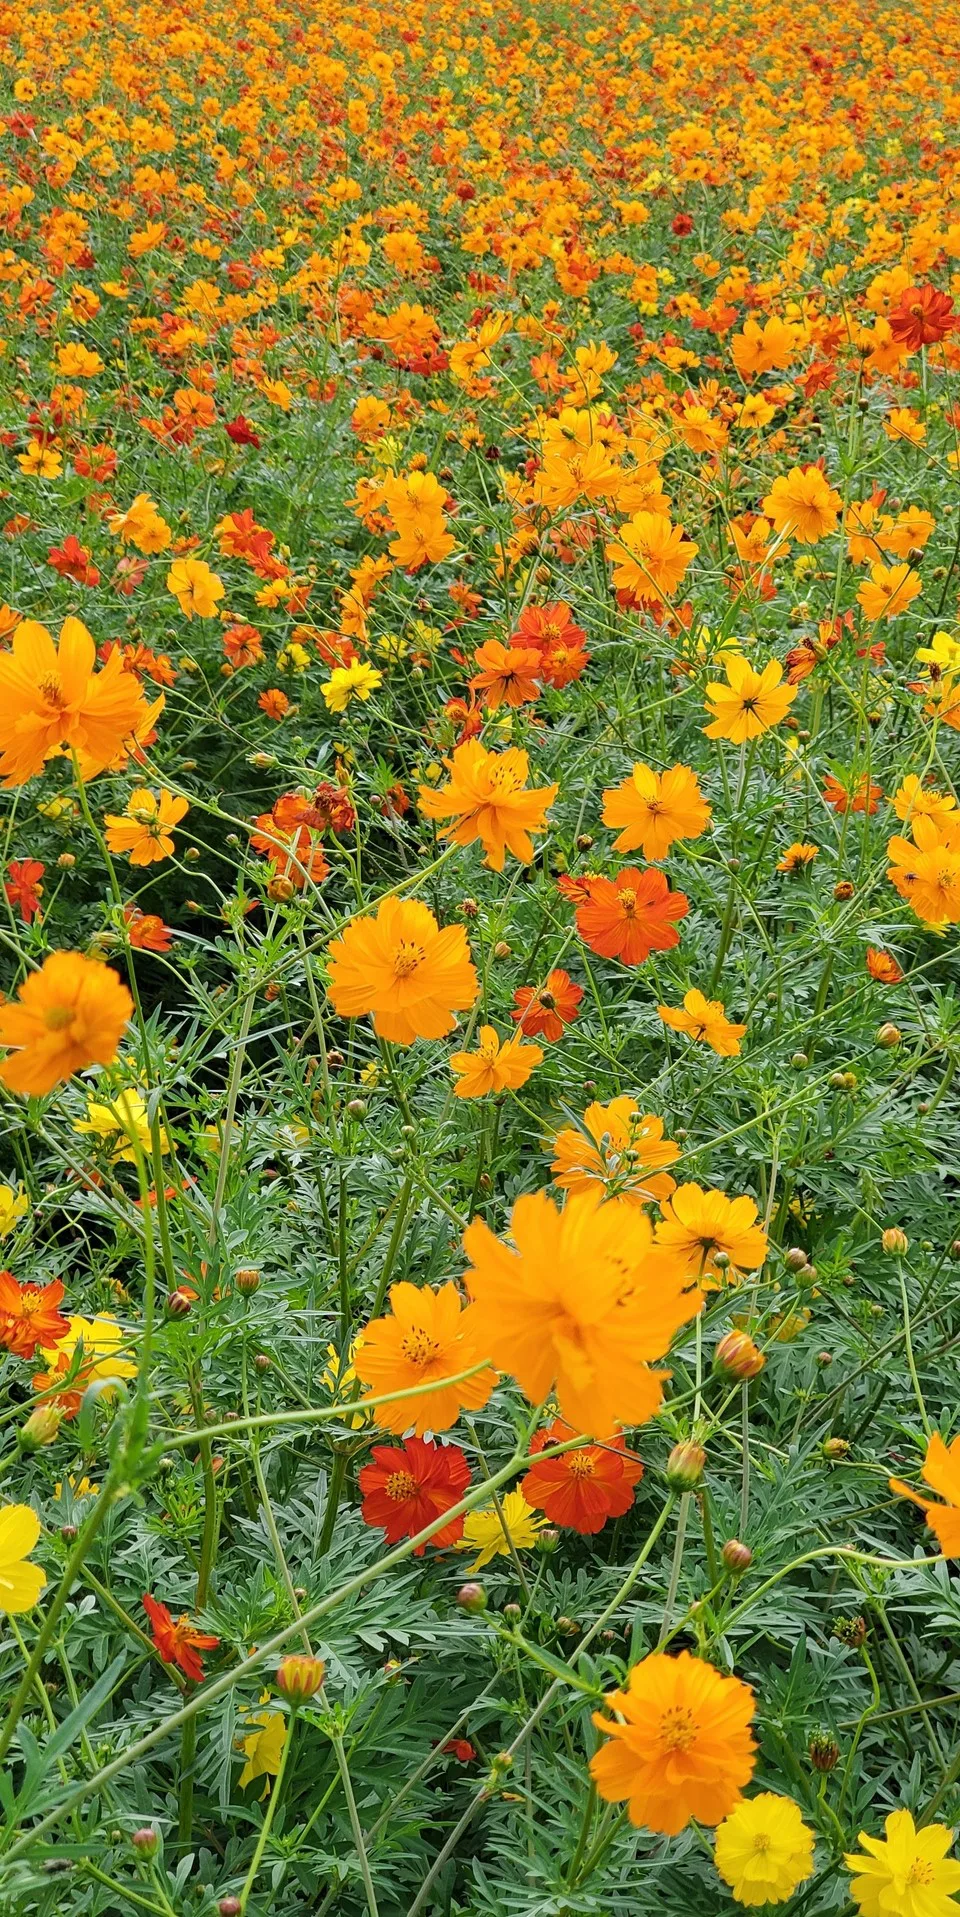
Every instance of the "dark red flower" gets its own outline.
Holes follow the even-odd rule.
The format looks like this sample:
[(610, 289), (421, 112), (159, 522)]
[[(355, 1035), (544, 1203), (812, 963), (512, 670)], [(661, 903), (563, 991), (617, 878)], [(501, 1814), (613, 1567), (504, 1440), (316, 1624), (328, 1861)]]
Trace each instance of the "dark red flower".
[(47, 560), (61, 576), (68, 577), (80, 585), (91, 587), (98, 585), (101, 577), (99, 570), (92, 563), (90, 554), (79, 542), (74, 534), (68, 534), (60, 547), (50, 547)]
[(260, 438), (248, 420), (242, 414), (238, 414), (234, 419), (225, 423), (225, 431), (232, 442), (238, 445), (247, 445), (258, 449), (261, 444)]
[(25, 924), (31, 924), (39, 910), (42, 893), (42, 881), (46, 868), (42, 862), (32, 859), (11, 861), (7, 868), (7, 878), (4, 884), (5, 895), (10, 904), (18, 907)]

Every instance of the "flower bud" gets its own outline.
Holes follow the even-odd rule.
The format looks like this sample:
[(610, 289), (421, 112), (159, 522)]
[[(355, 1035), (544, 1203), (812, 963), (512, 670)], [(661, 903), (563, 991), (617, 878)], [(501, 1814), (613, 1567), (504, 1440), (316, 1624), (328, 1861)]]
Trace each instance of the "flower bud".
[(716, 1270), (725, 1271), (730, 1267), (732, 1261), (728, 1253), (722, 1250), (718, 1250), (713, 1254), (712, 1263)]
[(346, 1103), (345, 1111), (350, 1118), (359, 1121), (366, 1117), (368, 1108), (365, 1102), (359, 1098), (353, 1098)]
[(889, 1255), (905, 1255), (909, 1248), (909, 1241), (903, 1230), (898, 1227), (891, 1227), (884, 1230), (881, 1239), (881, 1245), (884, 1252)]
[(831, 1461), (842, 1461), (849, 1456), (851, 1447), (849, 1441), (841, 1437), (832, 1437), (825, 1440), (822, 1447), (824, 1457)]
[(876, 1034), (876, 1043), (886, 1049), (896, 1048), (902, 1041), (902, 1033), (896, 1025), (888, 1021), (881, 1025)]
[(839, 1617), (835, 1619), (831, 1634), (840, 1642), (849, 1647), (858, 1649), (864, 1644), (867, 1634), (867, 1626), (865, 1618), (861, 1614), (851, 1618)]
[(785, 1262), (790, 1270), (795, 1272), (800, 1270), (808, 1263), (808, 1254), (799, 1247), (792, 1247), (785, 1252)]
[(667, 1461), (666, 1472), (667, 1483), (672, 1489), (687, 1492), (693, 1490), (701, 1481), (707, 1457), (705, 1449), (693, 1440), (685, 1440), (675, 1445)]
[(560, 1535), (557, 1529), (553, 1527), (547, 1527), (540, 1531), (537, 1540), (537, 1545), (541, 1552), (551, 1554), (556, 1551), (560, 1541)]
[(282, 1659), (277, 1671), (275, 1682), (282, 1695), (292, 1702), (300, 1703), (312, 1697), (322, 1686), (325, 1674), (325, 1663), (320, 1659), (306, 1654), (291, 1654)]
[(267, 893), (270, 900), (276, 903), (288, 903), (295, 897), (296, 887), (290, 878), (282, 875), (278, 875), (271, 879), (267, 887)]
[(719, 1341), (715, 1349), (713, 1361), (715, 1368), (734, 1378), (748, 1380), (758, 1375), (765, 1365), (765, 1358), (749, 1335), (743, 1331), (734, 1329), (726, 1333)]
[(522, 1613), (521, 1606), (515, 1602), (509, 1602), (503, 1606), (503, 1617), (512, 1623), (521, 1617)]
[(18, 1432), (18, 1444), (21, 1450), (31, 1452), (52, 1443), (57, 1437), (63, 1418), (63, 1409), (51, 1402), (36, 1406)]
[(242, 1905), (240, 1898), (233, 1896), (227, 1896), (220, 1899), (217, 1905), (218, 1917), (241, 1917)]
[(257, 1268), (240, 1268), (235, 1274), (235, 1287), (244, 1296), (252, 1295), (259, 1288), (261, 1281), (261, 1271)]
[(174, 1319), (183, 1319), (192, 1311), (192, 1299), (186, 1291), (178, 1288), (168, 1293), (165, 1303), (165, 1308), (168, 1316)]
[(850, 900), (854, 895), (855, 888), (852, 882), (848, 880), (838, 882), (835, 886), (833, 894), (835, 900), (839, 902), (845, 902)]
[(133, 1831), (130, 1841), (139, 1856), (146, 1858), (152, 1857), (157, 1851), (159, 1844), (159, 1833), (152, 1827), (146, 1826)]
[(487, 1603), (487, 1596), (483, 1585), (475, 1581), (470, 1581), (462, 1585), (456, 1594), (456, 1602), (459, 1608), (471, 1615), (478, 1614), (485, 1610)]
[(497, 959), (504, 959), (510, 956), (512, 949), (507, 942), (501, 939), (497, 941), (493, 949), (493, 956)]
[(828, 1733), (820, 1731), (812, 1734), (808, 1744), (808, 1752), (811, 1765), (817, 1772), (827, 1773), (833, 1770), (839, 1761), (840, 1751), (836, 1740)]
[(739, 1577), (750, 1567), (753, 1557), (751, 1549), (737, 1538), (731, 1538), (724, 1543), (721, 1554), (723, 1562), (730, 1574)]

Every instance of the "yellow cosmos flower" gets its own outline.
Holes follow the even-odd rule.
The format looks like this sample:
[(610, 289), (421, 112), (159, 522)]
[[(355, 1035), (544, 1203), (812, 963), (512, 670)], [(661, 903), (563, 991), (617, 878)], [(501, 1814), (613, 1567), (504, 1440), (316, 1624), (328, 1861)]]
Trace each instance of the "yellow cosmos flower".
[(35, 1605), (46, 1583), (46, 1576), (42, 1569), (26, 1561), (38, 1542), (41, 1528), (39, 1519), (30, 1505), (12, 1504), (0, 1508), (0, 1613), (17, 1614), (30, 1609)]
[(813, 1873), (814, 1834), (804, 1823), (800, 1810), (792, 1800), (765, 1791), (750, 1799), (743, 1799), (717, 1829), (714, 1858), (720, 1877), (731, 1888), (735, 1902), (749, 1906), (778, 1904), (786, 1901)]
[(500, 1499), (500, 1512), (493, 1503), (469, 1514), (465, 1517), (463, 1538), (458, 1548), (476, 1550), (477, 1555), (468, 1569), (473, 1573), (485, 1567), (496, 1556), (509, 1555), (512, 1546), (514, 1550), (531, 1549), (536, 1543), (538, 1533), (546, 1523), (545, 1515), (532, 1510), (519, 1490), (513, 1490)]

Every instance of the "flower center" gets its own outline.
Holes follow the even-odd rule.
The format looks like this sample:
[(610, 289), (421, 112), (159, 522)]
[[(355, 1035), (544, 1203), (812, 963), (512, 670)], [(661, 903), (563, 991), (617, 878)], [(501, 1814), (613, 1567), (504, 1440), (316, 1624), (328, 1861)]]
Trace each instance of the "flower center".
[(593, 1477), (595, 1468), (593, 1459), (588, 1452), (582, 1451), (573, 1453), (570, 1458), (569, 1466), (570, 1474), (576, 1479), (587, 1479)]
[(60, 678), (57, 674), (52, 674), (40, 680), (38, 687), (39, 692), (46, 702), (58, 711), (62, 711), (67, 703)]
[(404, 1502), (415, 1496), (419, 1489), (416, 1479), (408, 1472), (398, 1470), (389, 1475), (385, 1484), (386, 1495), (393, 1501), (400, 1503)]
[(401, 1341), (401, 1352), (408, 1362), (419, 1368), (424, 1368), (440, 1356), (440, 1343), (421, 1328), (416, 1328), (405, 1334)]
[(921, 1859), (916, 1859), (911, 1866), (907, 1878), (908, 1887), (924, 1886), (928, 1887), (934, 1883), (934, 1873), (932, 1865), (928, 1861)]
[(771, 1845), (771, 1839), (769, 1834), (765, 1832), (760, 1832), (755, 1835), (753, 1845), (755, 1852), (763, 1853), (769, 1850)]
[(405, 940), (400, 942), (395, 953), (393, 963), (394, 974), (396, 978), (404, 978), (410, 976), (424, 960), (426, 955), (423, 946)]
[(697, 1733), (697, 1726), (690, 1710), (682, 1707), (676, 1706), (665, 1711), (661, 1719), (660, 1730), (661, 1744), (669, 1751), (685, 1751), (694, 1740)]
[(635, 914), (637, 901), (635, 891), (628, 887), (620, 888), (619, 894), (622, 908), (626, 916), (631, 917)]
[(74, 1017), (74, 1008), (67, 1005), (55, 1005), (46, 1009), (43, 1015), (43, 1022), (48, 1030), (56, 1032), (65, 1030), (72, 1024)]

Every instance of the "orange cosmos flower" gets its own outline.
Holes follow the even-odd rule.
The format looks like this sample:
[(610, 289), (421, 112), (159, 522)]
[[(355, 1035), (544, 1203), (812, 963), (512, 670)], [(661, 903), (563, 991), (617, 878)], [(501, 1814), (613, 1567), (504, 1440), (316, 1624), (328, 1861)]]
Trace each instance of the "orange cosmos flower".
[(698, 1041), (705, 1041), (719, 1056), (738, 1056), (740, 1052), (740, 1041), (746, 1033), (748, 1026), (733, 1023), (727, 1019), (722, 1002), (709, 1000), (698, 989), (693, 988), (684, 995), (682, 1010), (660, 1005), (657, 1012), (665, 1025)]
[(282, 690), (275, 688), (270, 688), (259, 695), (257, 703), (259, 708), (270, 718), (279, 721), (289, 714), (292, 708), (289, 700)]
[(778, 532), (786, 532), (803, 544), (813, 544), (836, 530), (842, 503), (841, 495), (831, 488), (819, 466), (811, 466), (805, 469), (794, 467), (786, 477), (781, 476), (774, 480), (770, 493), (762, 502), (762, 511)]
[(453, 822), (441, 829), (440, 836), (465, 846), (479, 838), (486, 850), (485, 865), (502, 872), (507, 849), (525, 865), (531, 862), (535, 853), (530, 832), (546, 830), (545, 815), (559, 790), (557, 783), (527, 791), (525, 784), (529, 768), (528, 753), (513, 747), (499, 755), (487, 750), (477, 739), (467, 739), (455, 749), (451, 760), (444, 761), (451, 776), (439, 789), (420, 787), (418, 804), (423, 815), (434, 820), (449, 818)]
[(378, 1407), (372, 1415), (380, 1426), (399, 1435), (412, 1429), (418, 1435), (445, 1430), (455, 1423), (462, 1409), (473, 1411), (485, 1405), (496, 1383), (496, 1374), (488, 1365), (460, 1383), (432, 1389), (427, 1388), (469, 1370), (486, 1356), (477, 1334), (476, 1315), (469, 1307), (464, 1310), (457, 1287), (449, 1281), (439, 1289), (419, 1288), (405, 1281), (392, 1287), (388, 1296), (392, 1315), (374, 1320), (364, 1328), (353, 1362), (356, 1374), (374, 1397), (422, 1386), (419, 1394)]
[(960, 921), (960, 822), (954, 831), (949, 830), (949, 821), (922, 814), (913, 819), (912, 828), (915, 844), (897, 834), (888, 841), (887, 852), (892, 862), (887, 875), (921, 920), (935, 926)]
[(512, 1035), (510, 1040), (501, 1042), (494, 1028), (486, 1024), (480, 1029), (478, 1049), (471, 1053), (461, 1051), (452, 1055), (450, 1061), (451, 1069), (459, 1081), (455, 1087), (455, 1096), (464, 1099), (521, 1088), (544, 1056), (540, 1047), (523, 1043), (519, 1034)]
[(706, 706), (714, 721), (703, 729), (707, 737), (727, 739), (736, 745), (755, 738), (782, 721), (796, 695), (796, 687), (782, 683), (783, 673), (779, 662), (771, 659), (759, 674), (742, 655), (731, 653), (723, 661), (728, 683), (711, 682), (705, 688)]
[(941, 1503), (925, 1498), (898, 1479), (889, 1479), (890, 1488), (900, 1496), (907, 1498), (924, 1510), (927, 1524), (933, 1530), (944, 1556), (960, 1557), (960, 1436), (956, 1437), (948, 1447), (938, 1433), (933, 1433), (929, 1440), (921, 1475), (924, 1481), (947, 1502)]
[(124, 669), (122, 650), (114, 648), (101, 672), (94, 673), (96, 650), (92, 636), (77, 618), (65, 618), (57, 648), (46, 628), (33, 621), (22, 621), (15, 630), (11, 651), (0, 654), (0, 770), (5, 787), (18, 786), (41, 771), (46, 760), (62, 750), (77, 752), (83, 778), (91, 778), (114, 760), (126, 741), (147, 723), (149, 711), (136, 676)]
[(630, 776), (618, 786), (603, 791), (603, 824), (623, 828), (614, 843), (615, 850), (625, 852), (640, 849), (645, 860), (658, 861), (664, 858), (674, 841), (698, 838), (710, 822), (712, 809), (704, 800), (695, 773), (686, 765), (677, 765), (660, 775), (642, 763), (635, 763)]
[[(551, 1523), (591, 1536), (601, 1530), (609, 1518), (623, 1516), (634, 1502), (634, 1488), (643, 1476), (643, 1463), (626, 1449), (623, 1435), (618, 1433), (597, 1444), (586, 1444), (555, 1458), (536, 1463), (519, 1484), (519, 1489), (530, 1508), (542, 1510)], [(532, 1454), (574, 1438), (577, 1434), (564, 1420), (558, 1419), (534, 1436), (529, 1447)]]
[(470, 1008), (477, 998), (478, 985), (463, 926), (452, 926), (441, 930), (431, 910), (419, 900), (383, 899), (375, 916), (351, 920), (342, 935), (327, 948), (331, 964), (329, 998), (339, 1016), (351, 1018), (371, 1013), (377, 1035), (405, 1047), (418, 1038), (441, 1038), (454, 1027), (453, 1011)]
[(144, 1594), (142, 1603), (150, 1623), (153, 1643), (161, 1659), (168, 1664), (175, 1664), (194, 1682), (202, 1682), (204, 1672), (198, 1651), (216, 1648), (221, 1641), (215, 1636), (199, 1632), (190, 1623), (189, 1617), (183, 1613), (176, 1621), (167, 1607), (149, 1594)]
[(643, 963), (653, 950), (669, 950), (680, 942), (675, 923), (687, 915), (689, 904), (684, 894), (671, 891), (665, 875), (656, 868), (624, 868), (613, 881), (600, 876), (590, 881), (590, 898), (577, 909), (575, 916), (577, 928), (591, 950), (631, 965)]
[(922, 581), (916, 570), (906, 563), (890, 567), (878, 562), (871, 566), (870, 580), (861, 583), (857, 593), (857, 600), (867, 620), (873, 623), (883, 617), (891, 619), (903, 612), (922, 591)]
[(124, 1029), (134, 1009), (130, 994), (114, 971), (78, 952), (55, 952), (16, 989), (19, 1002), (0, 1005), (0, 1045), (10, 1049), (0, 1065), (0, 1080), (10, 1091), (40, 1097), (84, 1067), (95, 1063), (108, 1066), (115, 1058)]
[(662, 1399), (662, 1375), (649, 1362), (663, 1356), (676, 1330), (700, 1312), (703, 1297), (675, 1258), (658, 1256), (649, 1219), (640, 1207), (617, 1197), (604, 1203), (599, 1192), (573, 1192), (560, 1213), (545, 1192), (524, 1195), (514, 1204), (511, 1220), (512, 1247), (499, 1241), (481, 1219), (474, 1219), (464, 1234), (464, 1248), (472, 1263), (464, 1278), (473, 1303), (475, 1338), (496, 1364), (513, 1375), (531, 1403), (539, 1403), (555, 1388), (562, 1417), (584, 1433), (607, 1433), (620, 1423), (639, 1424), (653, 1416)]
[(672, 598), (699, 548), (696, 543), (686, 540), (681, 528), (675, 527), (666, 514), (641, 511), (620, 528), (616, 541), (606, 544), (606, 555), (613, 563), (613, 583), (618, 590), (627, 592), (639, 603)]
[(7, 877), (4, 883), (4, 892), (10, 904), (18, 906), (24, 923), (31, 924), (40, 911), (40, 902), (43, 891), (42, 881), (46, 868), (42, 862), (31, 859), (11, 861), (7, 868)]
[(129, 942), (132, 948), (161, 953), (170, 951), (173, 933), (157, 914), (144, 914), (137, 905), (131, 903), (124, 906), (123, 914)]
[(106, 843), (111, 852), (129, 854), (131, 866), (146, 866), (171, 856), (174, 850), (172, 831), (189, 810), (188, 800), (181, 796), (175, 796), (165, 788), (156, 793), (145, 787), (132, 791), (124, 815), (105, 815)]
[(540, 694), (538, 679), (541, 669), (541, 653), (531, 648), (507, 647), (497, 640), (489, 640), (475, 651), (474, 658), (480, 670), (469, 682), (469, 689), (482, 693), (482, 703), (488, 710), (496, 710), (505, 703), (514, 708), (537, 701)]
[[(709, 1276), (721, 1281), (721, 1274), (735, 1282), (742, 1272), (760, 1268), (767, 1255), (767, 1234), (757, 1222), (757, 1205), (746, 1195), (731, 1200), (720, 1190), (705, 1190), (693, 1181), (679, 1186), (670, 1197), (660, 1202), (662, 1216), (656, 1227), (656, 1244), (668, 1251), (690, 1277), (699, 1280)], [(722, 1267), (716, 1263), (718, 1253), (725, 1259)]]
[(583, 1113), (582, 1126), (562, 1129), (553, 1140), (552, 1176), (559, 1188), (572, 1192), (601, 1192), (641, 1204), (667, 1196), (675, 1189), (675, 1179), (663, 1169), (680, 1157), (680, 1147), (672, 1140), (663, 1138), (664, 1122), (653, 1114), (642, 1114), (636, 1099), (623, 1094), (606, 1105), (593, 1101)]
[(825, 802), (841, 816), (847, 812), (875, 814), (879, 801), (883, 796), (882, 788), (878, 785), (869, 783), (866, 775), (862, 775), (851, 791), (835, 777), (829, 774), (824, 784), (823, 795)]
[(867, 947), (865, 961), (868, 972), (876, 981), (891, 985), (899, 983), (905, 974), (893, 955), (878, 948)]
[(801, 872), (819, 856), (819, 848), (814, 842), (793, 842), (785, 851), (777, 864), (777, 870), (793, 874)]
[[(414, 1536), (461, 1500), (470, 1483), (470, 1469), (464, 1452), (456, 1445), (427, 1442), (417, 1436), (410, 1436), (401, 1447), (374, 1446), (371, 1461), (358, 1473), (358, 1486), (363, 1497), (361, 1516), (365, 1524), (383, 1529), (387, 1544), (396, 1544), (405, 1536)], [(455, 1543), (463, 1536), (464, 1518), (461, 1514), (432, 1535), (431, 1548), (441, 1548)], [(419, 1544), (412, 1555), (423, 1556), (425, 1545)]]
[(630, 1670), (626, 1690), (609, 1693), (603, 1702), (622, 1722), (594, 1713), (593, 1722), (609, 1740), (590, 1760), (590, 1772), (600, 1797), (612, 1802), (626, 1801), (633, 1825), (676, 1836), (692, 1819), (714, 1827), (738, 1802), (754, 1770), (756, 1746), (749, 1726), (755, 1709), (752, 1688), (683, 1651), (676, 1657), (656, 1652), (648, 1656)]
[(217, 615), (217, 602), (224, 597), (226, 589), (220, 579), (204, 561), (188, 557), (175, 559), (172, 563), (166, 582), (168, 591), (177, 598), (181, 610), (190, 621), (195, 616), (214, 619)]
[(934, 788), (924, 786), (920, 777), (913, 773), (905, 776), (893, 797), (892, 804), (897, 817), (902, 821), (909, 822), (915, 815), (928, 813), (943, 819), (956, 810), (956, 798), (951, 794), (945, 794)]
[(44, 1286), (28, 1283), (20, 1285), (9, 1271), (3, 1269), (0, 1273), (0, 1343), (14, 1355), (25, 1359), (33, 1357), (38, 1347), (52, 1347), (69, 1334), (70, 1324), (57, 1309), (64, 1296), (64, 1285), (58, 1279)]
[(541, 1035), (552, 1043), (562, 1038), (565, 1027), (576, 1018), (583, 995), (583, 988), (576, 984), (562, 968), (556, 968), (549, 973), (544, 986), (538, 989), (522, 987), (516, 989), (513, 996), (516, 1009), (510, 1016), (525, 1034)]

